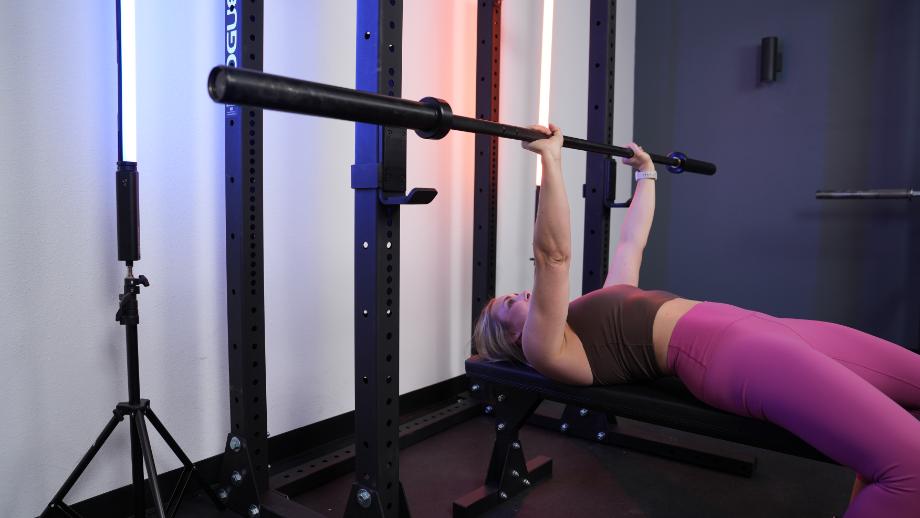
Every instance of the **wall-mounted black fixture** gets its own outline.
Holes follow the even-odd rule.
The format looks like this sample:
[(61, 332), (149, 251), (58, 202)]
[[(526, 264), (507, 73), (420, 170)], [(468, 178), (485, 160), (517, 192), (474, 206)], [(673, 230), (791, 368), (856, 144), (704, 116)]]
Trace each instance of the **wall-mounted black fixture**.
[(782, 71), (782, 56), (779, 49), (779, 42), (777, 37), (763, 37), (761, 45), (761, 70), (760, 79), (762, 83), (771, 83), (776, 81), (778, 73)]

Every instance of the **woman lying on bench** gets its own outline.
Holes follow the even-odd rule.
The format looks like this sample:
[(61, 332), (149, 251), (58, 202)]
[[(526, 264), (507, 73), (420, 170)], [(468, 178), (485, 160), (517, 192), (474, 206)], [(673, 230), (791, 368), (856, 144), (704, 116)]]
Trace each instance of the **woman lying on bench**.
[(603, 288), (569, 302), (570, 214), (561, 171), (561, 130), (534, 126), (549, 137), (522, 145), (542, 157), (543, 175), (533, 239), (535, 270), (533, 290), (497, 297), (485, 305), (472, 338), (480, 356), (487, 360), (513, 360), (529, 364), (548, 378), (575, 385), (616, 384), (676, 375), (698, 399), (716, 408), (783, 426), (836, 461), (858, 472), (846, 517), (916, 517), (920, 511), (920, 423), (911, 411), (920, 417), (920, 356), (892, 343), (844, 326), (824, 322), (781, 318), (724, 304), (685, 299), (664, 291), (647, 291), (637, 288), (642, 257), (654, 216), (656, 175), (653, 163), (641, 147), (631, 144), (635, 157), (623, 161), (636, 169), (637, 184)]

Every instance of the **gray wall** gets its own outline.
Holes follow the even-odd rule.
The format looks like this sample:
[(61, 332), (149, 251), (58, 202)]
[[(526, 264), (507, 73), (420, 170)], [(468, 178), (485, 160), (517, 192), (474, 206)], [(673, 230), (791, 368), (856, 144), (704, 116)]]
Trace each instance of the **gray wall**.
[[(669, 289), (686, 297), (730, 303), (782, 316), (836, 321), (916, 349), (918, 324), (917, 284), (917, 210), (907, 201), (816, 201), (815, 190), (920, 187), (917, 143), (920, 127), (920, 3), (908, 0), (782, 1), (763, 2), (642, 0), (637, 17), (636, 139), (648, 149), (666, 152), (675, 148), (719, 164), (717, 176), (671, 175), (659, 182), (658, 210), (642, 273), (643, 287)], [(779, 36), (784, 54), (784, 68), (778, 83), (759, 86), (759, 43), (764, 36)]]

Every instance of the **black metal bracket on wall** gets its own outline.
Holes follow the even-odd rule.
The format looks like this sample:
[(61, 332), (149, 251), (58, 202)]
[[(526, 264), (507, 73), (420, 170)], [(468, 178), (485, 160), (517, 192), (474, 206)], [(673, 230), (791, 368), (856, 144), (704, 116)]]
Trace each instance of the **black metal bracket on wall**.
[[(478, 133), (475, 137), (474, 182), (473, 277), (472, 295), (471, 328), (474, 324), (485, 304), (495, 296), (496, 268), (498, 137)], [(476, 114), (478, 118), (498, 121), (501, 17), (501, 0), (478, 0), (477, 6)], [(476, 354), (474, 348), (470, 354)]]
[[(385, 203), (392, 197), (403, 198), (406, 188), (406, 129), (357, 123), (355, 133), (355, 164), (352, 169), (352, 186), (355, 193), (355, 475), (345, 513), (346, 517), (409, 517), (409, 510), (399, 476), (399, 313), (400, 205)], [(356, 89), (397, 97), (401, 95), (403, 0), (357, 0)]]
[[(613, 107), (615, 70), (616, 0), (590, 0), (588, 107), (587, 140), (611, 144), (613, 135)], [(609, 208), (615, 197), (616, 175), (616, 162), (600, 154), (588, 153), (586, 157), (586, 180), (582, 191), (585, 199), (582, 293), (588, 293), (601, 287), (606, 276), (609, 256), (610, 212)]]
[[(262, 182), (262, 109), (228, 104), (225, 109), (225, 169), (227, 302), (230, 429), (220, 471), (219, 489), (225, 497), (230, 509), (240, 515), (249, 516), (253, 506), (260, 508), (259, 495), (268, 489), (267, 421), (266, 410), (264, 328)], [(262, 70), (263, 42), (263, 0), (226, 0), (220, 4), (225, 20), (225, 65), (257, 70)]]

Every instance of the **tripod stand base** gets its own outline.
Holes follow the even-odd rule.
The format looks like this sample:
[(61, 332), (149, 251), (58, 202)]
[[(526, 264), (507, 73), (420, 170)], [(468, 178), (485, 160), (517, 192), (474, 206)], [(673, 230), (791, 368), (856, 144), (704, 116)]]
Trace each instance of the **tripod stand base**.
[[(189, 481), (193, 476), (218, 508), (223, 509), (221, 501), (210, 486), (206, 483), (196, 467), (185, 454), (149, 406), (149, 400), (140, 399), (138, 403), (122, 402), (117, 404), (113, 415), (93, 444), (42, 513), (39, 518), (49, 518), (57, 514), (72, 518), (81, 518), (80, 514), (62, 501), (88, 466), (119, 423), (127, 416), (131, 417), (130, 423), (132, 438), (132, 466), (134, 474), (133, 487), (135, 502), (134, 517), (145, 516), (146, 511), (143, 466), (147, 468), (148, 480), (156, 514), (160, 518), (173, 517), (183, 498)], [(161, 495), (155, 466), (146, 425), (147, 419), (183, 464), (184, 470), (165, 507)]]

